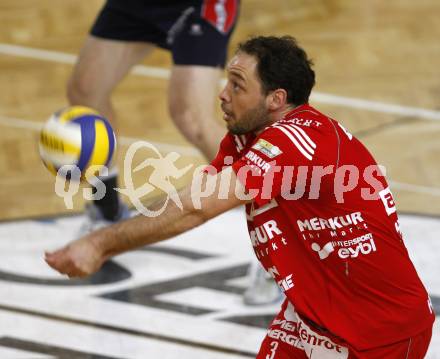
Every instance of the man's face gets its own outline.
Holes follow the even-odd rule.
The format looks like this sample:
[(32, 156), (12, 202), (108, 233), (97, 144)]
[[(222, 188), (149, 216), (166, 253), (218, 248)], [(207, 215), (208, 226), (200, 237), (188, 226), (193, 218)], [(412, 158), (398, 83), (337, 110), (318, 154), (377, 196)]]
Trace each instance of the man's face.
[(242, 52), (238, 52), (233, 58), (227, 66), (227, 82), (224, 89), (220, 93), (221, 107), (224, 113), (224, 119), (230, 132), (239, 135), (260, 130), (267, 126), (270, 122), (269, 115), (266, 105), (266, 96), (263, 94), (260, 80), (257, 74), (257, 60), (252, 56)]

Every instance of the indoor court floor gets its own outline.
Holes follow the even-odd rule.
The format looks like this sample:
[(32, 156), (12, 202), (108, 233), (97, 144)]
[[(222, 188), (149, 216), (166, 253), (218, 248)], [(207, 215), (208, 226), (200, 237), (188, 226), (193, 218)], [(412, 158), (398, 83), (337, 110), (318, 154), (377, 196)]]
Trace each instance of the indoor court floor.
[[(55, 192), (55, 179), (42, 165), (37, 151), (38, 130), (51, 113), (66, 105), (65, 86), (77, 52), (103, 0), (0, 0), (0, 286), (0, 359), (67, 358), (168, 358), (193, 359), (254, 358), (267, 324), (278, 310), (279, 304), (251, 307), (243, 305), (241, 296), (248, 282), (246, 272), (253, 255), (241, 208), (231, 211), (184, 235), (166, 242), (119, 256), (106, 264), (100, 272), (86, 281), (70, 281), (52, 271), (43, 260), (44, 251), (59, 247), (73, 238), (83, 219), (81, 213), (84, 203), (81, 190), (74, 198), (71, 210)], [(415, 265), (430, 294), (436, 312), (440, 313), (440, 82), (440, 2), (433, 0), (278, 0), (272, 1), (242, 0), (240, 20), (232, 39), (230, 54), (237, 43), (253, 34), (294, 35), (314, 60), (317, 82), (310, 103), (337, 120), (364, 142), (387, 171), (387, 177), (396, 200), (405, 241)], [(204, 164), (201, 154), (186, 142), (173, 126), (166, 113), (166, 91), (170, 60), (167, 53), (158, 50), (122, 82), (114, 95), (115, 107), (120, 118), (119, 163), (121, 168), (128, 146), (139, 140), (147, 141), (164, 155), (173, 151), (179, 153), (178, 167)], [(436, 323), (427, 359), (440, 359), (440, 325)], [(134, 177), (136, 186), (144, 183), (149, 173), (141, 172)], [(190, 173), (174, 183), (180, 188), (191, 179)], [(144, 150), (137, 160), (155, 155)]]

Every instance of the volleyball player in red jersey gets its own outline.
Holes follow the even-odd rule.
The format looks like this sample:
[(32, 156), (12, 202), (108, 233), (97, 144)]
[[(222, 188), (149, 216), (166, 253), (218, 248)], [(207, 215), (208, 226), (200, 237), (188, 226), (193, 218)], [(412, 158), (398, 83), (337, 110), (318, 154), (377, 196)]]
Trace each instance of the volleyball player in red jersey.
[(367, 358), (423, 358), (430, 342), (434, 315), (427, 293), (417, 274), (404, 245), (393, 198), (381, 170), (365, 147), (337, 122), (307, 104), (316, 77), (306, 54), (291, 37), (256, 37), (240, 45), (235, 56), (228, 65), (228, 82), (220, 95), (224, 116), (229, 132), (221, 143), (218, 155), (201, 176), (208, 186), (230, 177), (228, 190), (219, 186), (209, 195), (203, 196), (201, 187), (196, 193), (189, 187), (179, 192), (183, 207), (169, 206), (161, 216), (153, 219), (140, 216), (93, 233), (55, 252), (46, 254), (46, 260), (53, 268), (72, 277), (89, 275), (99, 269), (104, 260), (115, 254), (168, 238), (192, 228), (229, 209), (245, 202), (249, 234), (256, 256), (285, 293), (286, 299), (278, 316), (274, 319), (262, 344), (257, 359), (310, 358)]

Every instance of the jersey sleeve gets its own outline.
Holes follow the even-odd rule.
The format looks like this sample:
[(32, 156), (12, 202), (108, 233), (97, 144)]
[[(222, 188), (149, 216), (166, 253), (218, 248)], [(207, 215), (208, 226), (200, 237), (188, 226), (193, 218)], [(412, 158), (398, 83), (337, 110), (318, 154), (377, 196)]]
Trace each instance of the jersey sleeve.
[(244, 186), (247, 192), (253, 196), (258, 205), (263, 205), (284, 192), (291, 192), (297, 183), (296, 179), (300, 167), (311, 166), (315, 163), (318, 138), (323, 136), (316, 131), (310, 131), (306, 132), (302, 127), (291, 124), (278, 124), (267, 129), (257, 138), (252, 146), (236, 161), (232, 165), (237, 177)]

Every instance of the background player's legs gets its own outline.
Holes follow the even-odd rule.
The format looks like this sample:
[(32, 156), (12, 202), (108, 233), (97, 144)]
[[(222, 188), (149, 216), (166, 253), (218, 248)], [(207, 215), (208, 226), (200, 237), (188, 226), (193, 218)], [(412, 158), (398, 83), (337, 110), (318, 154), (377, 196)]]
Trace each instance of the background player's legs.
[(129, 42), (112, 40), (95, 37), (91, 35), (87, 37), (67, 86), (67, 93), (68, 99), (71, 105), (82, 105), (89, 106), (96, 109), (109, 120), (114, 128), (117, 127), (116, 119), (114, 113), (111, 101), (111, 94), (114, 89), (130, 70), (135, 65), (154, 49), (154, 45), (140, 42)]
[(218, 150), (218, 146), (226, 131), (224, 127), (215, 119), (215, 106), (221, 74), (221, 69), (207, 66), (183, 65), (174, 65), (172, 71), (168, 89), (169, 103), (169, 109), (171, 117), (178, 128), (190, 142), (200, 149), (208, 160), (212, 160), (215, 156)]
[[(154, 45), (148, 43), (119, 41), (104, 39), (92, 36), (88, 36), (83, 46), (67, 87), (67, 95), (70, 104), (88, 106), (96, 109), (109, 120), (117, 133), (117, 124), (111, 101), (111, 94), (114, 89), (130, 70), (136, 64), (154, 49)], [(117, 220), (121, 215), (118, 196), (113, 188), (117, 186), (116, 179), (117, 172), (114, 167), (110, 172), (110, 176), (102, 179), (106, 187), (106, 195), (101, 199), (93, 202), (100, 210), (103, 219), (110, 221)]]

